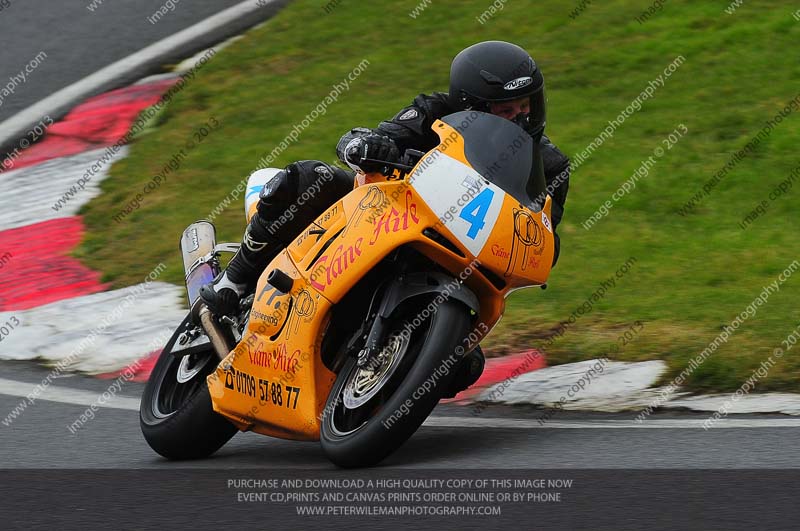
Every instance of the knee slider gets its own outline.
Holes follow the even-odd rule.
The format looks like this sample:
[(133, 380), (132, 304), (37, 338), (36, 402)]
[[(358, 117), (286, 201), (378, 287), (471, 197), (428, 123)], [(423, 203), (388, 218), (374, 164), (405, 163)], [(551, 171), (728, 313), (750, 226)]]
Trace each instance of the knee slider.
[[(328, 207), (352, 190), (354, 173), (314, 160), (304, 160), (290, 164), (266, 183), (260, 194), (257, 209), (257, 214), (253, 219), (272, 237), (285, 244), (291, 242), (299, 233)], [(286, 213), (291, 208), (291, 217)]]
[(286, 170), (283, 170), (278, 173), (264, 185), (259, 195), (259, 201), (257, 206), (259, 214), (268, 219), (269, 215), (268, 212), (277, 206), (288, 204), (293, 201), (292, 188), (290, 181), (290, 176)]
[(289, 175), (289, 180), (295, 194), (295, 200), (302, 198), (302, 208), (314, 213), (312, 220), (332, 204), (340, 199), (353, 189), (354, 172), (348, 171), (317, 160), (305, 160), (296, 162), (287, 166), (286, 170)]

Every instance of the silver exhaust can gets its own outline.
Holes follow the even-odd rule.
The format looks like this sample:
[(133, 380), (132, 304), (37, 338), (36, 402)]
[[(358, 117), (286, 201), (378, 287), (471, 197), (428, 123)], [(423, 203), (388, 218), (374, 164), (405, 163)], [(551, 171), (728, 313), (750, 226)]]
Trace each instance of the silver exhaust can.
[(185, 279), (190, 309), (199, 296), (199, 291), (202, 286), (213, 281), (220, 271), (220, 267), (214, 252), (216, 241), (215, 226), (210, 222), (203, 220), (193, 223), (184, 230), (180, 244), (186, 276)]

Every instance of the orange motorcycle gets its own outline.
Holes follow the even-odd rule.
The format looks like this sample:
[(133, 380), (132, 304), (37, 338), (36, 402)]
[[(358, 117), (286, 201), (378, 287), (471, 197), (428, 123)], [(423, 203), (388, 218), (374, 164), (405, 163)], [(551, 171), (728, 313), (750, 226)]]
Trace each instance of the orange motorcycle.
[(216, 319), (198, 298), (199, 287), (220, 273), (219, 253), (236, 251), (237, 245), (215, 243), (213, 225), (202, 221), (189, 226), (181, 239), (191, 311), (162, 351), (141, 400), (140, 417), (143, 435), (153, 450), (170, 459), (200, 458), (214, 453), (239, 430), (294, 440), (320, 440), (324, 454), (337, 465), (347, 467), (374, 465), (400, 447), (423, 423), (440, 399), (474, 382), (482, 370), (482, 359), (469, 356), (502, 316), (506, 298), (513, 290), (546, 284), (553, 258), (554, 244), (550, 215), (551, 198), (547, 195), (538, 147), (526, 132), (509, 120), (476, 111), (462, 111), (436, 121), (432, 126), (441, 143), (428, 153), (407, 150), (402, 164), (387, 164), (385, 173), (357, 174), (355, 189), (322, 214), (267, 266), (254, 291), (242, 300), (240, 316)]

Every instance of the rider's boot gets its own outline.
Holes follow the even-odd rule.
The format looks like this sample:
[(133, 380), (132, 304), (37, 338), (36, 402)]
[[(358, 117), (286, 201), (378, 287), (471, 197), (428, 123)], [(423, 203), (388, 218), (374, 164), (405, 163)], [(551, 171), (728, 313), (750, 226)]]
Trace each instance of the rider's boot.
[(236, 315), (239, 309), (239, 301), (248, 291), (252, 290), (259, 276), (270, 262), (284, 246), (272, 237), (258, 220), (258, 216), (254, 216), (249, 223), (245, 232), (241, 246), (224, 271), (212, 282), (200, 288), (200, 297), (215, 316)]
[(456, 367), (454, 376), (445, 392), (443, 394), (443, 398), (452, 398), (475, 383), (479, 378), (483, 372), (485, 364), (485, 357), (479, 345), (475, 349), (465, 354), (463, 358)]

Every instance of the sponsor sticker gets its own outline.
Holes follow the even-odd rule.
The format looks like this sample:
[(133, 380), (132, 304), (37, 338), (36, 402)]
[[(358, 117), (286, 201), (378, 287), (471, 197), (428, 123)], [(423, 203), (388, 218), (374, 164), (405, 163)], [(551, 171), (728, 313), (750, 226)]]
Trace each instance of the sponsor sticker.
[(521, 77), (508, 82), (504, 85), (504, 89), (508, 91), (513, 91), (530, 85), (533, 81), (532, 77), (528, 76), (524, 77)]
[(546, 213), (542, 212), (541, 214), (542, 218), (542, 222), (545, 227), (548, 231), (552, 233), (553, 232), (550, 220)]

